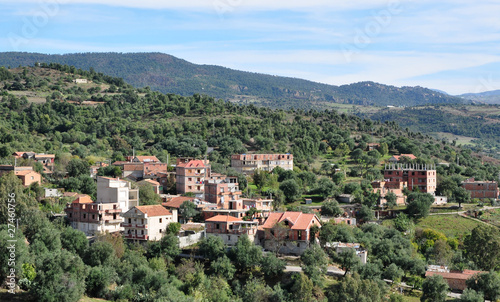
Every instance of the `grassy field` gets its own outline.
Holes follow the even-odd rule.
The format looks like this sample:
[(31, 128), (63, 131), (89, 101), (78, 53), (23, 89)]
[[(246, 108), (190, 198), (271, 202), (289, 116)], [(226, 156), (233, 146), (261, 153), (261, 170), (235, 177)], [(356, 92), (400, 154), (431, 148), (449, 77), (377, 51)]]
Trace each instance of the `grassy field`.
[(500, 209), (494, 209), (490, 210), (484, 211), (483, 216), (482, 214), (479, 218), (484, 221), (486, 222), (494, 225), (500, 227)]
[(430, 134), (436, 136), (440, 139), (447, 138), (450, 142), (454, 140), (457, 140), (457, 144), (466, 145), (473, 145), (475, 144), (471, 141), (477, 138), (463, 136), (457, 135), (452, 134), (452, 133), (439, 132), (435, 132)]
[(420, 220), (416, 226), (423, 228), (430, 228), (439, 231), (443, 233), (448, 237), (453, 237), (462, 238), (469, 233), (473, 229), (482, 223), (462, 217), (458, 215), (433, 215)]

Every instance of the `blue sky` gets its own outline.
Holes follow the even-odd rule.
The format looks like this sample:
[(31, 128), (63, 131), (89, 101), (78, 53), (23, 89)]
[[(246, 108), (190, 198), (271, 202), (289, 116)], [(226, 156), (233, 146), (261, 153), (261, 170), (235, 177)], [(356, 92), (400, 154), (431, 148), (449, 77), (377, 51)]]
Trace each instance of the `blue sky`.
[(409, 1), (385, 0), (311, 0), (307, 1), (289, 0), (186, 0), (182, 1), (158, 0), (28, 0), (8, 1), (0, 0), (0, 51), (21, 51), (60, 54), (64, 53), (113, 51), (120, 52), (164, 52), (198, 64), (214, 64), (241, 70), (301, 78), (336, 85), (368, 80), (398, 86), (421, 86), (443, 90), (453, 94), (500, 89), (500, 0)]

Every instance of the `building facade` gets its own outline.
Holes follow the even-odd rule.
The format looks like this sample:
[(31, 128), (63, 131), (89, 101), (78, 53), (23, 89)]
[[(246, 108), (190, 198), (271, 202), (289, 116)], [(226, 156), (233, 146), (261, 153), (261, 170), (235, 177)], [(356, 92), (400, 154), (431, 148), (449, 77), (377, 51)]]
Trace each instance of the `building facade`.
[(256, 238), (258, 225), (258, 221), (245, 221), (235, 217), (227, 215), (218, 215), (205, 220), (205, 231), (207, 236), (217, 236), (221, 238), (226, 245), (235, 245), (241, 235), (247, 234), (251, 242), (257, 243)]
[(236, 154), (231, 156), (231, 167), (237, 171), (247, 175), (249, 174), (253, 174), (256, 169), (259, 169), (265, 171), (272, 171), (276, 167), (280, 167), (286, 170), (293, 170), (293, 154)]
[(421, 192), (435, 194), (437, 183), (437, 174), (435, 168), (431, 166), (413, 165), (406, 165), (396, 164), (386, 166), (384, 170), (384, 177), (385, 185), (389, 187), (398, 187), (401, 183), (410, 190), (413, 191), (417, 189)]
[(499, 192), (498, 183), (494, 181), (476, 181), (473, 177), (462, 182), (461, 186), (471, 193), (471, 198), (486, 199), (495, 199), (499, 197)]
[(121, 224), (124, 229), (124, 238), (137, 242), (146, 241), (156, 241), (161, 239), (164, 235), (168, 224), (174, 221), (172, 213), (166, 209), (161, 205), (148, 205), (144, 206), (135, 206), (123, 214), (124, 222)]
[(176, 184), (177, 194), (184, 194), (190, 192), (194, 193), (198, 197), (202, 199), (205, 191), (205, 180), (210, 178), (210, 166), (207, 161), (199, 160), (191, 160), (186, 162), (182, 162), (178, 160), (176, 167)]
[(116, 178), (105, 177), (97, 176), (97, 203), (118, 203), (123, 212), (127, 211), (131, 208), (139, 205), (139, 189), (132, 189), (130, 182)]

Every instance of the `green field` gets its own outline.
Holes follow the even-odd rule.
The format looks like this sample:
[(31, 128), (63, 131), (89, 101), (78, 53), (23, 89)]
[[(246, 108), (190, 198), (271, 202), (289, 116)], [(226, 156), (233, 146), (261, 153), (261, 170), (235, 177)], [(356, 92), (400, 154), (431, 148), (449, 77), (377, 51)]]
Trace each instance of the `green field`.
[(457, 215), (433, 215), (422, 219), (417, 223), (416, 227), (426, 228), (430, 228), (439, 231), (443, 233), (448, 237), (453, 237), (462, 238), (469, 233), (473, 229), (482, 223)]

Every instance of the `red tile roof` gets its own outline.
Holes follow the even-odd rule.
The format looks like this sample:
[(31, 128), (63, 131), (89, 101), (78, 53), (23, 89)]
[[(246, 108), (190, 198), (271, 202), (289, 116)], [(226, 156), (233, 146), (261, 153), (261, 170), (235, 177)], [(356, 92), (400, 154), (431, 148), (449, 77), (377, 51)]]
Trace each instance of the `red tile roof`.
[(135, 158), (141, 162), (160, 162), (160, 160), (155, 156), (136, 156)]
[(167, 207), (174, 208), (180, 208), (180, 204), (181, 206), (183, 202), (187, 201), (191, 201), (191, 202), (196, 198), (192, 197), (189, 197), (181, 196), (179, 197), (175, 197), (173, 198), (169, 201), (165, 203), (162, 203), (162, 205)]
[(176, 166), (179, 167), (191, 168), (195, 168), (199, 167), (204, 168), (205, 166), (204, 162), (201, 160), (192, 160), (186, 163), (180, 163)]
[(410, 159), (413, 159), (411, 160), (418, 158), (414, 155), (412, 154), (402, 154), (398, 156), (396, 155), (393, 156), (395, 159), (399, 161), (401, 158), (402, 157), (406, 157)]
[(85, 194), (80, 194), (78, 195), (77, 195), (75, 199), (74, 199), (72, 203), (77, 203), (81, 204), (86, 203), (93, 203), (90, 196)]
[(217, 215), (215, 216), (205, 220), (207, 222), (229, 222), (242, 221), (241, 219), (228, 215)]
[(160, 183), (156, 181), (150, 179), (146, 179), (142, 181), (147, 182), (154, 186), (160, 186)]
[(125, 163), (127, 164), (123, 164), (123, 171), (142, 171), (144, 165), (141, 163)]
[[(445, 279), (451, 279), (466, 280), (472, 277), (474, 274), (479, 273), (485, 273), (481, 271), (469, 271), (468, 273), (462, 272), (441, 272), (427, 271), (425, 275), (426, 277), (436, 275), (440, 275)], [(470, 272), (474, 272), (475, 273), (470, 273)]]
[(285, 221), (288, 221), (291, 229), (296, 230), (307, 230), (313, 221), (313, 220), (317, 218), (315, 214), (305, 214), (301, 212), (287, 212), (281, 213), (270, 213), (270, 214), (263, 226), (264, 229), (268, 228), (272, 228), (277, 223)]
[(135, 206), (136, 209), (143, 213), (148, 215), (149, 217), (158, 216), (163, 216), (172, 215), (172, 213), (161, 205), (145, 205), (143, 206)]

